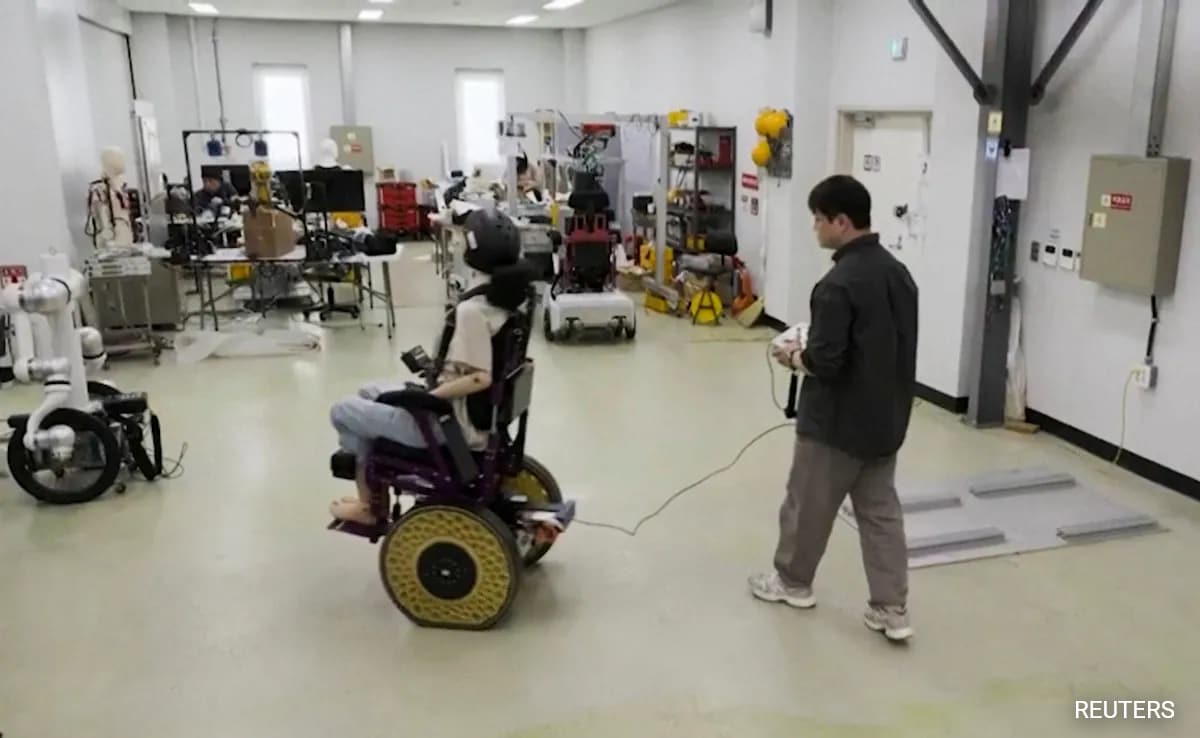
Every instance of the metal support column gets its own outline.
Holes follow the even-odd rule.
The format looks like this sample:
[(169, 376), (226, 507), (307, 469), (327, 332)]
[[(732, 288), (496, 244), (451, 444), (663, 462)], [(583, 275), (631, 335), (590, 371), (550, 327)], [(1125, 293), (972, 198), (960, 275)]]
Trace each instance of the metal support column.
[(357, 125), (356, 120), (356, 92), (354, 83), (353, 64), (353, 33), (352, 24), (344, 23), (339, 25), (339, 44), (340, 66), (342, 101), (342, 121), (344, 125), (351, 126)]
[[(975, 99), (981, 103), (979, 157), (975, 186), (978, 208), (972, 224), (971, 263), (978, 278), (972, 285), (977, 301), (971, 306), (969, 342), (969, 389), (968, 422), (983, 428), (1004, 423), (1007, 386), (1007, 360), (1012, 300), (1015, 288), (1016, 242), (1019, 226), (1020, 203), (996, 196), (997, 163), (1013, 149), (1025, 147), (1029, 107), (1042, 99), (1050, 81), (1098, 9), (1103, 0), (1088, 0), (1040, 74), (1033, 81), (1033, 57), (1037, 12), (1036, 0), (988, 0), (982, 75), (977, 75), (923, 0), (910, 0), (911, 5), (970, 85)], [(1142, 26), (1166, 28), (1177, 0), (1145, 0), (1146, 5), (1162, 5), (1162, 17), (1152, 18), (1147, 8)], [(1164, 51), (1160, 45), (1149, 88), (1166, 84), (1161, 61)], [(1161, 122), (1165, 101), (1158, 116)], [(1166, 64), (1169, 73), (1169, 49)]]
[(973, 346), (969, 389), (968, 422), (979, 427), (995, 426), (1004, 423), (1007, 386), (1007, 359), (1014, 285), (1016, 240), (1019, 227), (1020, 203), (996, 196), (996, 174), (999, 160), (1012, 149), (1025, 147), (1032, 87), (1036, 10), (1034, 0), (989, 0), (988, 26), (986, 30), (982, 76), (985, 85), (998, 92), (998, 107), (981, 109), (982, 159), (979, 169), (981, 212), (976, 220), (971, 247), (976, 254), (986, 254), (983, 288), (974, 307)]
[(1152, 157), (1160, 156), (1167, 108), (1167, 101), (1179, 4), (1178, 0), (1143, 0), (1134, 85), (1130, 108), (1131, 118), (1129, 151)]

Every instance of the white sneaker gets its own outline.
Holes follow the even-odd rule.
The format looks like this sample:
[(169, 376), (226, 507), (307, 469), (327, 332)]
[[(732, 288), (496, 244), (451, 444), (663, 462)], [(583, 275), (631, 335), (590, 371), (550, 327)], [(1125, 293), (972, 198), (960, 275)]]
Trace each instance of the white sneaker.
[(907, 640), (914, 635), (906, 609), (894, 607), (871, 607), (864, 613), (864, 624), (871, 630), (883, 633), (887, 639), (898, 642)]
[(754, 597), (767, 602), (781, 602), (797, 608), (807, 609), (815, 606), (816, 602), (812, 589), (808, 587), (790, 587), (783, 583), (777, 572), (773, 572), (755, 575), (749, 578), (750, 590)]

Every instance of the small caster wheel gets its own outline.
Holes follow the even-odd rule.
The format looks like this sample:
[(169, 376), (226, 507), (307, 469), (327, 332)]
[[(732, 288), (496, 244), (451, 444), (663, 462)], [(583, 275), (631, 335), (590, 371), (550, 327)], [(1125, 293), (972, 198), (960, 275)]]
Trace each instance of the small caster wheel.
[(637, 331), (636, 323), (631, 324), (627, 323), (624, 328), (624, 332), (626, 340), (631, 340), (635, 339)]
[(556, 339), (555, 331), (552, 330), (549, 311), (548, 309), (543, 312), (543, 318), (544, 334), (547, 341), (552, 342)]

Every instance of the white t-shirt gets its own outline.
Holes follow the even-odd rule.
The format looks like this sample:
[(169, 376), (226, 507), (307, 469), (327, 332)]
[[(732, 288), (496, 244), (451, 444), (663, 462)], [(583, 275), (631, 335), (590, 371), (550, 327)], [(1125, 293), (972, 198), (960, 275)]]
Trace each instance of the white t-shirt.
[[(446, 360), (439, 383), (443, 383), (481, 371), (490, 373), (492, 369), (492, 340), (509, 318), (508, 312), (487, 302), (485, 296), (477, 296), (456, 305), (456, 325), (446, 356)], [(486, 447), (488, 436), (473, 425), (468, 415), (466, 397), (459, 397), (450, 401), (456, 418), (461, 426), (468, 445), (474, 450), (480, 450)]]

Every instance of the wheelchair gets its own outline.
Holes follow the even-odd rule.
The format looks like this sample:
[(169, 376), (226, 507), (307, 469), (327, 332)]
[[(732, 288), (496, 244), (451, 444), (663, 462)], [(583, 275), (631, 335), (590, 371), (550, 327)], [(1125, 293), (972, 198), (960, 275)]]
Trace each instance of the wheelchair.
[[(493, 383), (489, 391), (492, 419), (486, 449), (472, 452), (448, 402), (430, 395), (421, 384), (383, 394), (376, 401), (409, 411), (417, 421), (427, 448), (414, 448), (378, 438), (364, 461), (370, 509), (378, 523), (372, 526), (336, 520), (327, 527), (380, 543), (379, 568), (385, 590), (402, 613), (418, 626), (485, 631), (503, 620), (514, 603), (524, 568), (537, 564), (575, 517), (574, 501), (565, 501), (551, 472), (524, 451), (534, 376), (534, 362), (526, 356), (536, 295), (531, 289), (526, 300), (493, 339)], [(354, 454), (338, 451), (330, 461), (334, 478), (354, 480), (358, 462)], [(403, 356), (410, 369), (428, 379), (433, 365), (419, 348)], [(400, 498), (409, 496), (415, 503), (403, 511)]]

